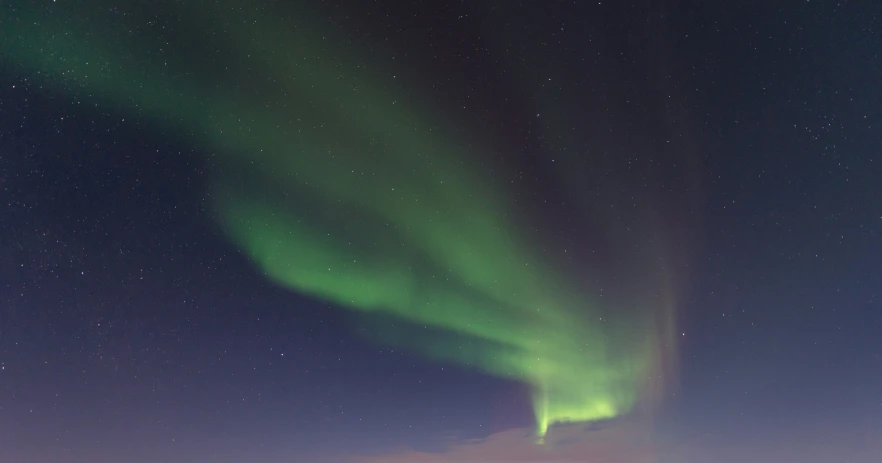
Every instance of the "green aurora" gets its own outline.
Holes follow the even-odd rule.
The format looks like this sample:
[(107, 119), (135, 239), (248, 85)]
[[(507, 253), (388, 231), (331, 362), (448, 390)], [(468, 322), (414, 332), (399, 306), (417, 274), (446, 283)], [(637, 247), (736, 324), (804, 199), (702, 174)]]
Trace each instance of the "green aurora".
[[(299, 23), (295, 28), (272, 12), (235, 7), (235, 1), (194, 9), (168, 3), (150, 5), (158, 11), (175, 11), (183, 31), (210, 31), (215, 43), (224, 40), (223, 70), (199, 53), (199, 38), (133, 26), (147, 12), (118, 18), (111, 10), (81, 12), (68, 5), (43, 11), (15, 10), (2, 21), (2, 61), (54, 86), (79, 102), (95, 102), (119, 114), (135, 114), (216, 154), (209, 193), (222, 227), (266, 277), (278, 284), (345, 309), (397, 319), (414, 329), (371, 328), (366, 334), (382, 342), (403, 346), (435, 359), (455, 363), (531, 386), (538, 435), (543, 436), (551, 424), (609, 419), (629, 412), (644, 399), (663, 373), (661, 363), (673, 351), (670, 273), (639, 280), (649, 286), (622, 309), (603, 297), (546, 254), (522, 211), (513, 201), (514, 193), (481, 175), (476, 147), (489, 144), (447, 121), (398, 80), (360, 65), (355, 54), (332, 44), (322, 29)], [(637, 256), (648, 265), (667, 255), (662, 239), (654, 239), (652, 250)], [(177, 53), (152, 53), (160, 42)], [(648, 232), (630, 239), (643, 240), (655, 232)]]

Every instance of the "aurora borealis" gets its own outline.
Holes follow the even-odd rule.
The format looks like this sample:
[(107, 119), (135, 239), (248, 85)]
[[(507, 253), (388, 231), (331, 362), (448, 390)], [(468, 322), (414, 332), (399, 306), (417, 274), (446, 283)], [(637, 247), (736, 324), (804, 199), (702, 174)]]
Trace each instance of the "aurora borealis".
[(369, 0), (9, 0), (0, 2), (0, 462), (31, 463), (879, 463), (882, 459), (882, 293), (882, 188), (882, 85), (882, 2), (641, 2)]
[[(616, 208), (628, 207), (634, 194), (620, 196), (614, 166), (588, 161), (581, 183), (574, 184), (577, 222), (594, 224), (583, 235), (614, 264), (610, 267), (584, 270), (596, 258), (577, 249), (553, 249), (560, 232), (551, 225), (535, 226), (536, 206), (518, 200), (519, 188), (481, 174), (484, 151), (505, 151), (506, 144), (458, 124), (420, 92), (420, 85), (368, 68), (311, 27), (288, 27), (271, 11), (254, 12), (231, 2), (202, 8), (162, 5), (181, 17), (177, 31), (129, 30), (130, 42), (104, 39), (126, 34), (126, 20), (95, 11), (79, 16), (60, 7), (47, 17), (30, 18), (25, 14), (3, 28), (4, 66), (14, 65), (82, 101), (108, 107), (122, 117), (133, 114), (204, 147), (211, 155), (212, 180), (206, 191), (221, 227), (267, 278), (293, 291), (329, 302), (337, 308), (390, 317), (406, 325), (372, 326), (363, 333), (385, 344), (401, 346), (442, 362), (451, 362), (530, 386), (538, 435), (543, 436), (551, 424), (613, 419), (656, 397), (651, 390), (665, 383), (666, 365), (675, 355), (673, 330), (677, 264), (667, 256), (680, 251), (669, 244), (658, 209), (648, 206), (633, 223), (617, 222)], [(166, 39), (168, 47), (186, 52), (192, 44), (172, 41), (183, 29), (197, 25), (223, 37), (230, 64), (222, 70), (200, 68), (197, 50), (187, 59), (170, 60), (145, 53), (143, 44)], [(569, 176), (586, 158), (551, 144), (545, 147)], [(546, 127), (549, 134), (568, 128)]]

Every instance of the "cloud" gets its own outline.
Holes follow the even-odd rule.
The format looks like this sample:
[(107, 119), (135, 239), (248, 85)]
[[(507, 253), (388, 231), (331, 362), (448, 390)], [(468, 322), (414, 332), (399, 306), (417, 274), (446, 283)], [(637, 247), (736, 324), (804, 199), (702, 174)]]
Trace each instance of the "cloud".
[(533, 429), (513, 429), (492, 435), (484, 439), (468, 441), (455, 444), (442, 453), (429, 453), (413, 451), (405, 451), (375, 456), (350, 459), (354, 463), (521, 463), (655, 463), (659, 462), (658, 450), (650, 433), (632, 426), (620, 425), (598, 428), (574, 425), (554, 427), (546, 437), (544, 444), (537, 444)]

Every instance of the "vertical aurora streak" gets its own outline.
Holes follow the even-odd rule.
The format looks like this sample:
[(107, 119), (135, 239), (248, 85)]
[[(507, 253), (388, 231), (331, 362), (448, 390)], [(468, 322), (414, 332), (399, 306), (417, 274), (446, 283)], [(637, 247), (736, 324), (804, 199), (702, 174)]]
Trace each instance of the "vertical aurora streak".
[[(631, 298), (606, 299), (544, 251), (545, 247), (524, 231), (532, 226), (522, 210), (511, 201), (513, 194), (483, 175), (470, 146), (485, 146), (487, 141), (466, 134), (420, 104), (412, 94), (363, 68), (306, 27), (290, 28), (273, 12), (236, 8), (232, 1), (197, 10), (181, 9), (181, 27), (211, 28), (226, 41), (230, 69), (224, 76), (185, 62), (169, 62), (145, 52), (137, 42), (157, 31), (138, 31), (127, 44), (102, 40), (102, 31), (127, 25), (106, 13), (79, 15), (69, 6), (60, 6), (45, 15), (18, 10), (3, 28), (3, 66), (14, 65), (76, 97), (93, 98), (119, 112), (138, 114), (218, 154), (210, 191), (221, 225), (267, 278), (287, 288), (358, 312), (396, 317), (415, 327), (415, 332), (378, 328), (367, 333), (379, 341), (407, 347), (434, 359), (453, 362), (530, 385), (539, 436), (555, 423), (598, 420), (616, 417), (632, 410), (659, 375), (659, 358), (668, 357), (670, 326), (658, 327), (674, 305), (668, 292), (670, 275), (652, 271), (670, 250), (655, 237), (650, 216), (639, 234), (596, 239), (612, 253), (625, 249), (619, 242), (647, 241), (646, 251), (627, 256), (629, 268), (642, 268), (649, 277), (636, 277), (634, 285), (649, 284)], [(73, 28), (69, 16), (80, 17), (80, 29)]]

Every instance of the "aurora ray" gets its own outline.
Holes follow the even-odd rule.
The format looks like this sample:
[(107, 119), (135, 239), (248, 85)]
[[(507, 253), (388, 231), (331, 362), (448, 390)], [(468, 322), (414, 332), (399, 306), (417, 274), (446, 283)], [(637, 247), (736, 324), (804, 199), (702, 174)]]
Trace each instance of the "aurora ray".
[[(327, 45), (319, 33), (308, 27), (290, 28), (276, 13), (245, 8), (236, 2), (219, 2), (198, 10), (180, 6), (180, 27), (210, 27), (225, 40), (231, 70), (223, 75), (187, 62), (169, 62), (148, 54), (140, 44), (155, 31), (136, 31), (127, 43), (102, 40), (102, 31), (128, 26), (102, 9), (81, 14), (72, 6), (58, 7), (47, 15), (26, 7), (18, 9), (2, 30), (4, 65), (14, 65), (76, 96), (94, 98), (122, 113), (135, 112), (218, 153), (210, 194), (223, 228), (269, 279), (287, 288), (364, 314), (379, 313), (425, 327), (426, 333), (404, 333), (377, 329), (369, 334), (381, 341), (402, 345), (435, 359), (454, 362), (531, 386), (539, 436), (553, 423), (607, 419), (629, 412), (641, 398), (650, 377), (656, 375), (662, 342), (658, 334), (655, 300), (648, 298), (608, 303), (546, 255), (526, 230), (530, 225), (507, 191), (479, 172), (472, 147), (487, 144), (420, 105), (415, 96)], [(174, 47), (198, 49), (198, 44), (170, 43)], [(619, 303), (636, 305), (617, 315)]]

